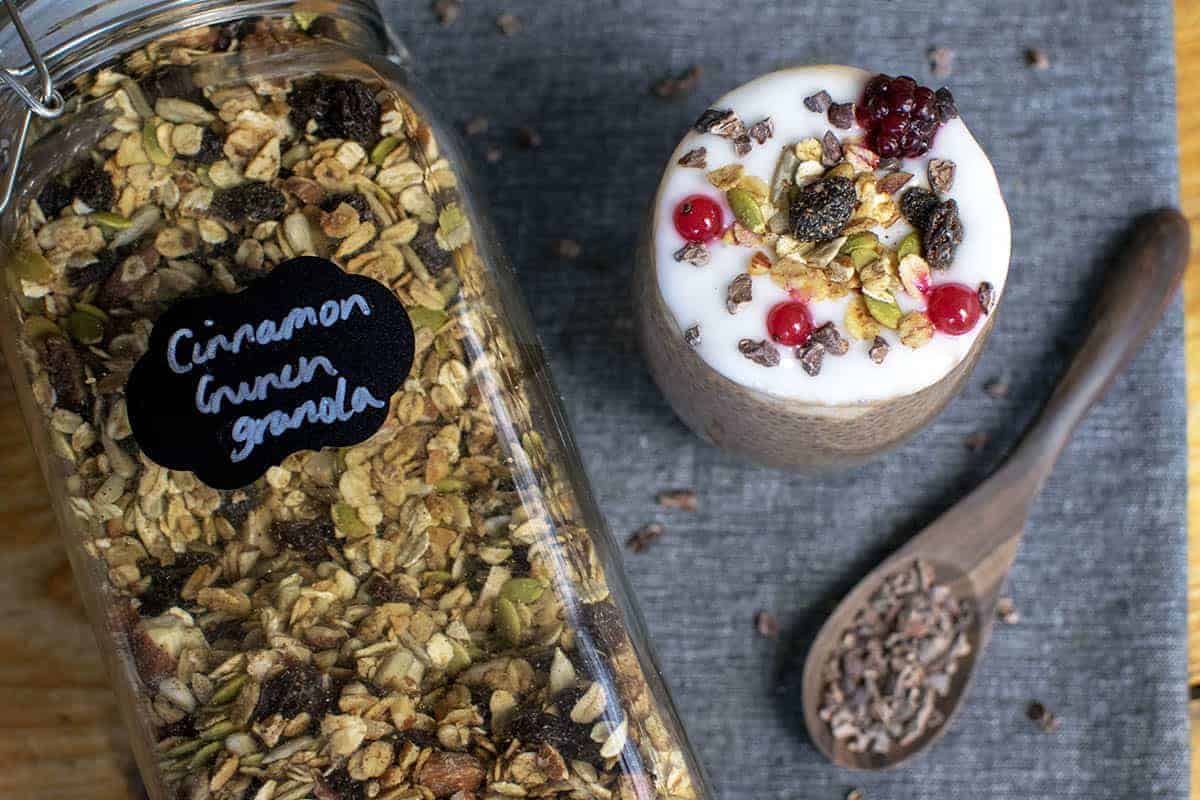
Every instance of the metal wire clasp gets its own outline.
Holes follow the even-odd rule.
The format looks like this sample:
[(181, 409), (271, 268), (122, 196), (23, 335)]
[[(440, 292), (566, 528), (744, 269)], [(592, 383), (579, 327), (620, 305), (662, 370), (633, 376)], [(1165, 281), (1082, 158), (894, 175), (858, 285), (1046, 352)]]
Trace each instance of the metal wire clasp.
[[(0, 68), (0, 83), (17, 94), (27, 108), (15, 140), (0, 139), (0, 150), (7, 151), (7, 157), (0, 189), (0, 211), (5, 210), (13, 198), (18, 170), (24, 151), (32, 121), (34, 115), (49, 119), (57, 118), (63, 113), (65, 106), (63, 96), (55, 89), (53, 79), (17, 8), (16, 0), (3, 0), (4, 6), (16, 31), (30, 58), (30, 65), (20, 69)], [(31, 73), (36, 73), (40, 90), (37, 95), (27, 87), (22, 79)]]

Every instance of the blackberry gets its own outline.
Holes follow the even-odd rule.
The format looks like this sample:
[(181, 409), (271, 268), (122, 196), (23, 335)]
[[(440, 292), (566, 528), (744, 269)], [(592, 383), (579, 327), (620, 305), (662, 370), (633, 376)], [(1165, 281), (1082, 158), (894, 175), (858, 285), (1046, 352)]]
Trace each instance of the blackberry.
[(847, 178), (839, 176), (830, 176), (794, 190), (789, 209), (789, 218), (795, 238), (804, 241), (825, 241), (838, 237), (851, 217), (857, 202), (857, 197), (853, 183)]
[(258, 223), (279, 218), (286, 208), (286, 198), (281, 191), (265, 183), (257, 182), (249, 182), (226, 189), (218, 190), (214, 195), (210, 208), (213, 213), (231, 222), (243, 222)]
[(223, 143), (221, 138), (210, 128), (205, 128), (203, 133), (199, 151), (191, 158), (202, 164), (212, 164), (224, 156)]
[(76, 197), (94, 210), (110, 210), (116, 198), (116, 192), (110, 175), (102, 168), (90, 160), (85, 160), (71, 181), (69, 191), (72, 197)]
[(296, 83), (289, 97), (291, 119), (299, 129), (304, 130), (309, 120), (315, 121), (317, 133), (323, 137), (355, 140), (369, 148), (377, 142), (381, 111), (372, 91), (362, 81), (354, 79), (343, 80), (324, 77), (314, 77)]
[(927, 152), (940, 125), (958, 112), (953, 108), (953, 99), (948, 90), (943, 88), (936, 93), (927, 87), (921, 86), (910, 76), (891, 77), (880, 73), (866, 84), (861, 102), (855, 108), (859, 123), (867, 132), (867, 145), (882, 158), (917, 157)]

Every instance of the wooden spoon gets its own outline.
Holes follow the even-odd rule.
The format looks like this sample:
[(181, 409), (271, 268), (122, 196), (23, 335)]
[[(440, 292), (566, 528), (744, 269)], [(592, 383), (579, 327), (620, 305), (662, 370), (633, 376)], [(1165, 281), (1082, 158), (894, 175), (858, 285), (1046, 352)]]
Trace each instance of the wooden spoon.
[[(1185, 219), (1177, 210), (1163, 209), (1142, 217), (1111, 268), (1092, 315), (1095, 323), (1043, 411), (1003, 466), (981, 485), (872, 571), (846, 596), (820, 630), (809, 651), (803, 672), (802, 695), (806, 728), (814, 744), (832, 762), (842, 767), (870, 770), (893, 768), (923, 751), (945, 732), (962, 703), (981, 653), (990, 637), (1001, 587), (1012, 564), (1032, 504), (1073, 431), (1129, 361), (1158, 322), (1184, 274), (1189, 250), (1189, 230)], [(840, 637), (885, 578), (919, 559), (934, 567), (937, 582), (945, 584), (959, 597), (972, 599), (977, 613), (969, 635), (973, 651), (960, 661), (947, 694), (937, 704), (946, 721), (907, 747), (896, 747), (887, 754), (850, 752), (844, 741), (834, 740), (829, 725), (819, 718), (824, 669)]]

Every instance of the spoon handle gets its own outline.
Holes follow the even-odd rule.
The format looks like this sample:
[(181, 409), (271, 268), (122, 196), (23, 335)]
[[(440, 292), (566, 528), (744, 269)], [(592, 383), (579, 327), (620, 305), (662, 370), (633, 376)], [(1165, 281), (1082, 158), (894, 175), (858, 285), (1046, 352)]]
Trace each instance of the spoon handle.
[(1092, 314), (1093, 325), (1044, 409), (1004, 468), (1024, 475), (1033, 497), (1049, 474), (1071, 434), (1148, 337), (1169, 304), (1185, 272), (1189, 251), (1189, 231), (1187, 221), (1177, 209), (1161, 209), (1142, 216), (1111, 267)]

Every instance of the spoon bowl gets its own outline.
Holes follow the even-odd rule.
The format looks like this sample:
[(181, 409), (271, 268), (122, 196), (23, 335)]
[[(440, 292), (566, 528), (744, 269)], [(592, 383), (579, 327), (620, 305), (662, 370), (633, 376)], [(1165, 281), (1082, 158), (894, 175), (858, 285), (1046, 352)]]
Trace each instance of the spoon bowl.
[[(807, 731), (816, 748), (837, 766), (863, 770), (893, 769), (923, 752), (943, 735), (960, 709), (994, 624), (1000, 591), (1016, 555), (1030, 508), (1063, 448), (1078, 425), (1150, 334), (1174, 295), (1186, 267), (1189, 244), (1188, 223), (1177, 210), (1163, 209), (1141, 217), (1109, 270), (1091, 317), (1096, 321), (1044, 409), (1007, 461), (987, 480), (884, 561), (849, 592), (822, 627), (808, 651), (802, 678), (802, 700)], [(946, 694), (938, 698), (936, 707), (944, 716), (943, 722), (906, 746), (896, 746), (884, 753), (856, 753), (834, 737), (829, 724), (819, 717), (826, 666), (837, 651), (838, 641), (884, 580), (918, 559), (934, 567), (935, 582), (947, 585), (957, 598), (970, 601), (976, 613), (967, 636), (973, 649), (959, 660)]]

